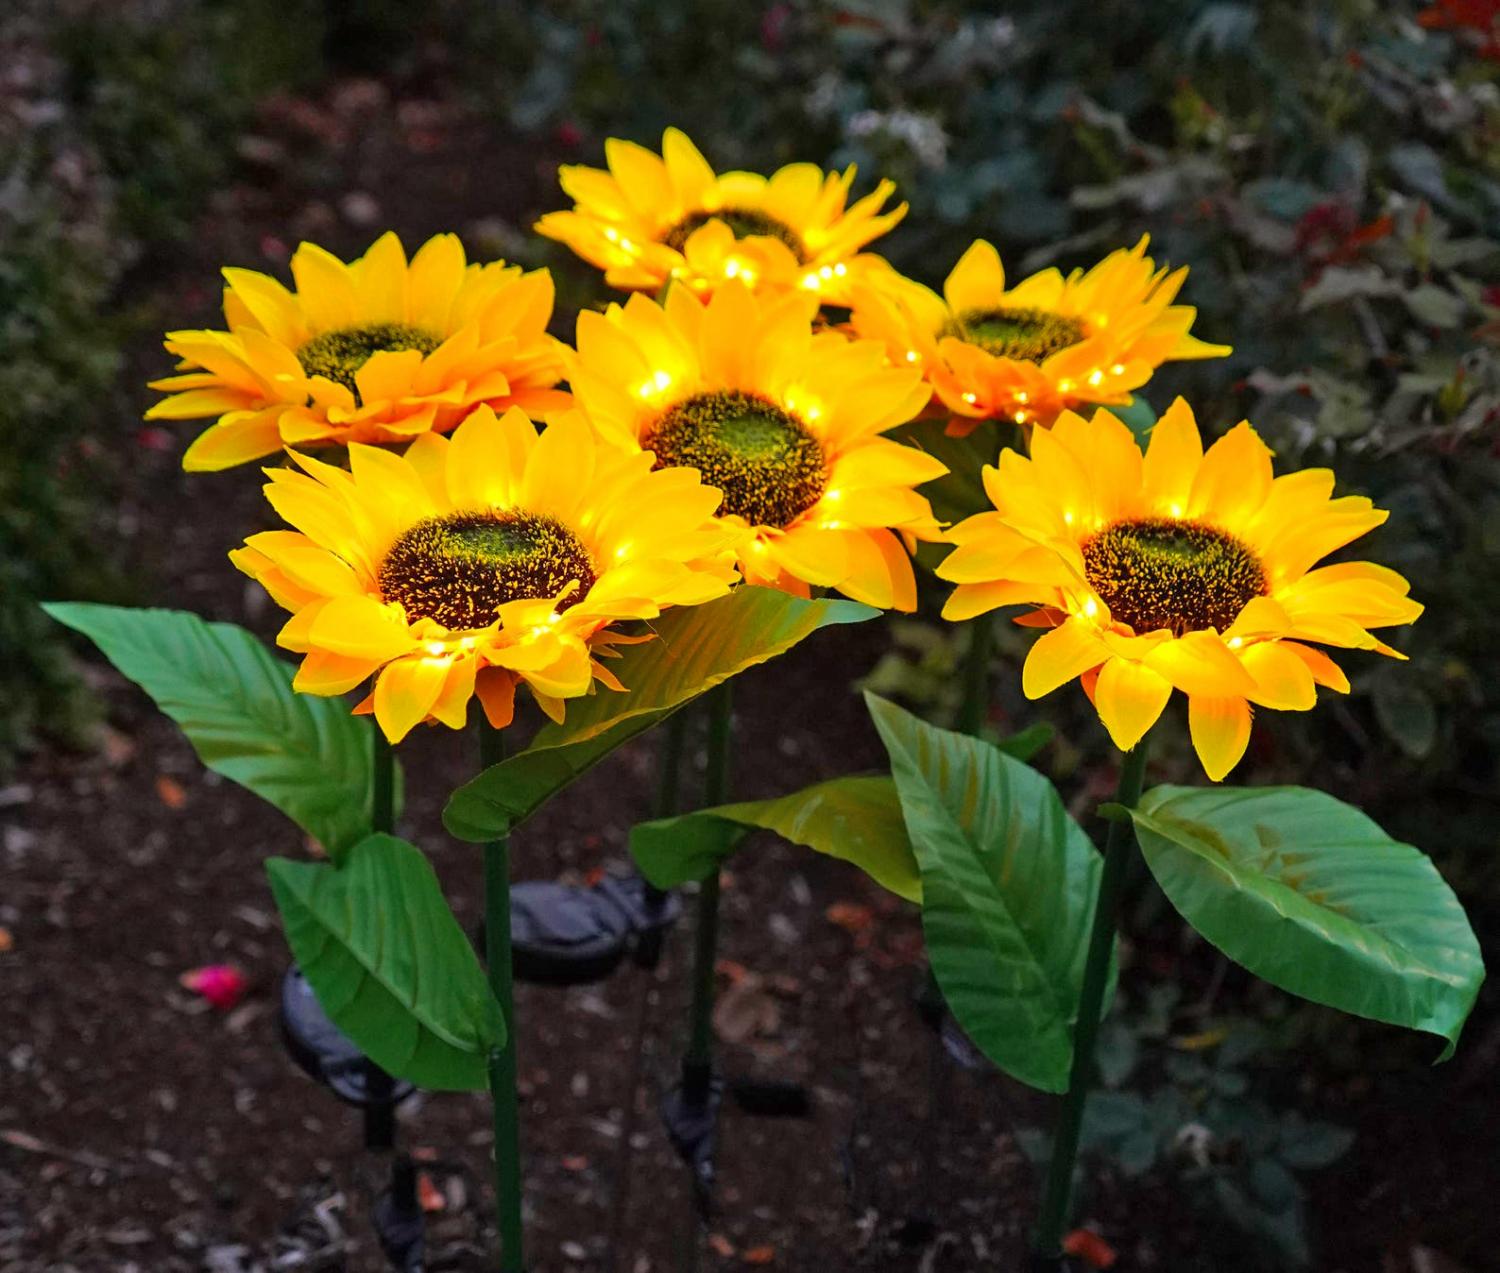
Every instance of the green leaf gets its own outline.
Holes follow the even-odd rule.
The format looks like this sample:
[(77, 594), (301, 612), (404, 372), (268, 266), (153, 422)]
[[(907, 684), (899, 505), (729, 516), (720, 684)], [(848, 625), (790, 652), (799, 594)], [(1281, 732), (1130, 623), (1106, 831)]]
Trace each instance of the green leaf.
[(328, 1017), (370, 1058), (392, 1075), (433, 1090), (477, 1090), (487, 1086), (487, 1055), (506, 1040), (506, 1027), (469, 940), (448, 907), (431, 866), (416, 847), (390, 836), (376, 833), (352, 848), (343, 867), (273, 858), (266, 864), (291, 950)]
[(1101, 859), (1082, 830), (1068, 815), (1057, 792), (1042, 775), (980, 740), (932, 726), (869, 693), (866, 702), (887, 749), (908, 832), (921, 872), (924, 932), (934, 974), (952, 1010), (969, 1037), (998, 1066), (1015, 1077), (1049, 1092), (1066, 1091), (1090, 924), (1097, 895)]
[(840, 777), (779, 798), (721, 806), (637, 825), (631, 832), (630, 849), (643, 874), (660, 889), (703, 878), (754, 829), (767, 829), (794, 843), (855, 864), (885, 888), (910, 901), (921, 901), (921, 883), (893, 781), (887, 776)]
[(741, 585), (724, 598), (703, 605), (670, 610), (652, 625), (657, 639), (627, 648), (610, 666), (628, 692), (601, 691), (568, 704), (566, 723), (543, 726), (528, 750), (484, 771), (455, 792), (444, 811), (444, 826), (458, 839), (481, 843), (504, 835), (537, 810), (547, 799), (629, 739), (645, 731), (700, 694), (744, 670), (778, 656), (824, 626), (861, 622), (881, 613), (857, 602), (834, 599), (803, 600), (772, 589)]
[(1373, 678), (1372, 701), (1376, 716), (1383, 730), (1407, 755), (1419, 760), (1425, 758), (1432, 752), (1437, 740), (1438, 723), (1437, 710), (1432, 698), (1423, 687), (1409, 676), (1392, 676), (1383, 669)]
[(143, 689), (184, 732), (206, 766), (249, 789), (293, 819), (337, 860), (372, 829), (371, 773), (373, 738), (370, 723), (352, 716), (344, 700), (299, 694), (291, 688), (294, 669), (276, 658), (250, 633), (232, 624), (205, 622), (189, 612), (83, 604), (51, 604), (43, 607), (52, 618), (88, 636), (120, 672)]
[(1146, 793), (1133, 815), (1142, 850), (1162, 889), (1190, 924), (1224, 953), (1264, 979), (1292, 993), (1352, 1013), (1437, 1034), (1449, 1042), (1440, 1059), (1450, 1057), (1484, 975), (1480, 950), (1460, 904), (1428, 858), (1411, 846), (1391, 840), (1366, 814), (1321, 792), (1303, 788), (1207, 789), (1161, 786)]

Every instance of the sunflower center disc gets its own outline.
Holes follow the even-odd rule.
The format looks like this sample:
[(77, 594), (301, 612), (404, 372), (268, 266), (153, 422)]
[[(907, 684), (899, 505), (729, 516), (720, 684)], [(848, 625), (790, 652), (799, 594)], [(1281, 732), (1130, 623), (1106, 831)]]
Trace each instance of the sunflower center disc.
[(1156, 518), (1120, 522), (1097, 533), (1081, 546), (1087, 579), (1116, 620), (1127, 624), (1138, 634), (1166, 628), (1178, 636), (1190, 631), (1214, 628), (1222, 632), (1230, 626), (1250, 600), (1266, 593), (1266, 576), (1258, 559), (1245, 545), (1227, 533), (1196, 522)]
[(721, 391), (696, 395), (666, 410), (642, 438), (642, 448), (656, 452), (656, 468), (686, 466), (698, 469), (704, 483), (721, 489), (724, 498), (718, 515), (738, 515), (751, 524), (783, 528), (818, 501), (824, 491), (826, 479), (824, 449), (800, 421), (764, 397), (738, 391)]
[(379, 585), (384, 601), (400, 601), (410, 618), (428, 618), (451, 630), (482, 628), (494, 622), (499, 606), (512, 601), (552, 598), (574, 581), (578, 585), (556, 605), (559, 612), (582, 600), (597, 578), (587, 550), (573, 533), (552, 517), (520, 512), (456, 513), (419, 522), (398, 537), (379, 568)]
[(1072, 318), (1033, 308), (996, 308), (966, 311), (958, 317), (956, 334), (968, 342), (979, 346), (994, 356), (1026, 361), (1040, 362), (1050, 355), (1081, 341), (1085, 334), (1082, 324)]
[(403, 324), (385, 323), (328, 331), (315, 336), (298, 349), (297, 358), (307, 376), (322, 375), (346, 387), (358, 397), (355, 375), (374, 353), (415, 350), (425, 355), (434, 351), (441, 343), (437, 337), (422, 329)]
[(692, 234), (712, 220), (723, 221), (737, 238), (764, 236), (776, 238), (786, 244), (801, 262), (804, 258), (803, 245), (799, 236), (785, 223), (756, 209), (736, 208), (725, 208), (714, 212), (702, 211), (691, 213), (669, 229), (663, 239), (666, 246), (680, 252)]

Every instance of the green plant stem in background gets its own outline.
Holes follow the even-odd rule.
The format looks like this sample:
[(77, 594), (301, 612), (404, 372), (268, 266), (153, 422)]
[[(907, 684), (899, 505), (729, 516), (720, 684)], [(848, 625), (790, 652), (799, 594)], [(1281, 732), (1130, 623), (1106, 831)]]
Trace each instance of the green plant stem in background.
[(655, 813), (656, 818), (670, 817), (678, 812), (681, 787), (681, 774), (689, 713), (679, 710), (667, 719), (663, 728), (659, 761), (658, 786)]
[[(394, 749), (372, 713), (369, 722), (372, 733), (371, 755), (370, 810), (371, 832), (389, 834), (394, 831), (395, 813), (395, 764)], [(387, 1100), (375, 1099), (365, 1106), (363, 1124), (366, 1148), (374, 1150), (393, 1149), (395, 1137), (395, 1113), (393, 1105)], [(372, 1097), (389, 1096), (394, 1085), (391, 1077), (377, 1067), (373, 1067), (368, 1080)]]
[(993, 645), (995, 613), (991, 611), (978, 616), (970, 622), (968, 648), (965, 655), (963, 670), (964, 695), (958, 716), (957, 727), (961, 733), (978, 737), (988, 717), (989, 699), (989, 685), (988, 674)]
[[(703, 882), (697, 909), (689, 1043), (684, 1059), (684, 1092), (691, 1100), (706, 1101), (712, 1072), (712, 1023), (720, 893), (720, 872), (716, 867)], [(732, 727), (732, 684), (727, 680), (710, 692), (705, 803), (710, 808), (728, 801), (730, 747)]]
[[(501, 838), (484, 845), (486, 959), (490, 986), (506, 1023), (505, 1045), (491, 1052), (488, 1065), (493, 1112), (496, 1182), (502, 1273), (523, 1273), (522, 1190), (520, 1147), (520, 1119), (517, 1086), (517, 1026), (515, 1021), (511, 941), (509, 838)], [(504, 735), (480, 717), (480, 766), (486, 770), (504, 759)]]
[(370, 720), (372, 731), (371, 809), (371, 830), (378, 833), (392, 833), (394, 829), (394, 749), (372, 714)]
[[(1069, 1209), (1073, 1176), (1085, 1105), (1096, 1072), (1095, 1050), (1116, 931), (1120, 898), (1135, 834), (1129, 819), (1121, 817), (1110, 822), (1093, 919), (1076, 1023), (1070, 1079), (1055, 1131), (1044, 1196), (1033, 1248), (1042, 1259), (1061, 1259), (1061, 1241)], [(1147, 741), (1144, 737), (1124, 758), (1115, 801), (1124, 807), (1135, 808), (1141, 795), (1147, 756)]]

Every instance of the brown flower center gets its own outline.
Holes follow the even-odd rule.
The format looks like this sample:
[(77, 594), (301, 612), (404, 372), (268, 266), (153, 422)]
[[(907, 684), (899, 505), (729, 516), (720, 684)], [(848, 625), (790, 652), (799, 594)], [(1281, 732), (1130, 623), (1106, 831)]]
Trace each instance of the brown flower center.
[(1086, 334), (1081, 323), (1073, 318), (1034, 308), (999, 308), (965, 311), (958, 316), (952, 334), (997, 356), (1022, 361), (1040, 362), (1052, 354), (1080, 342)]
[(1147, 518), (1118, 522), (1091, 536), (1082, 546), (1086, 577), (1115, 620), (1129, 625), (1137, 634), (1166, 629), (1177, 635), (1212, 628), (1222, 632), (1230, 626), (1250, 600), (1267, 592), (1266, 574), (1257, 556), (1234, 536), (1201, 523), (1163, 518)]
[(656, 468), (687, 466), (698, 469), (704, 483), (724, 492), (719, 515), (739, 515), (752, 525), (785, 527), (820, 500), (826, 485), (826, 463), (822, 445), (796, 417), (760, 395), (725, 390), (699, 394), (669, 408), (650, 427), (642, 439), (642, 448), (656, 452)]
[(571, 583), (578, 585), (556, 604), (559, 612), (583, 600), (597, 578), (593, 562), (577, 536), (552, 517), (522, 512), (463, 512), (427, 519), (414, 525), (397, 538), (381, 564), (377, 578), (383, 600), (401, 602), (410, 618), (428, 618), (451, 630), (482, 628), (494, 622), (499, 606), (512, 601), (555, 597)]
[(806, 260), (803, 245), (799, 235), (783, 222), (756, 209), (730, 207), (711, 212), (699, 211), (689, 214), (669, 229), (663, 239), (665, 245), (677, 251), (682, 251), (689, 237), (696, 231), (714, 219), (725, 223), (737, 239), (755, 236), (773, 237), (785, 243), (800, 261)]
[(437, 349), (441, 342), (440, 338), (422, 329), (400, 323), (383, 323), (328, 331), (313, 337), (299, 348), (296, 355), (306, 376), (322, 375), (346, 387), (358, 397), (356, 374), (376, 352), (416, 350), (426, 355)]

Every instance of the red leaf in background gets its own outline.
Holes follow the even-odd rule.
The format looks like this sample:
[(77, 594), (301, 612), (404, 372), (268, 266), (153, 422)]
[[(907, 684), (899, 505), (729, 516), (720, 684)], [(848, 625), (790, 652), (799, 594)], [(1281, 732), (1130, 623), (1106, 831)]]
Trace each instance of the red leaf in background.
[(867, 932), (873, 927), (874, 917), (870, 907), (859, 903), (847, 901), (840, 901), (829, 904), (824, 915), (829, 921), (853, 935), (858, 936)]
[(568, 148), (576, 148), (583, 142), (583, 133), (581, 127), (573, 120), (563, 120), (556, 126), (555, 135), (557, 142), (561, 145)]
[(175, 810), (183, 808), (187, 801), (186, 793), (182, 786), (172, 778), (166, 775), (158, 775), (155, 781), (155, 788), (159, 798), (168, 808)]
[(1082, 1259), (1094, 1269), (1109, 1269), (1116, 1263), (1117, 1255), (1113, 1248), (1096, 1234), (1089, 1230), (1077, 1229), (1068, 1234), (1063, 1241), (1063, 1249), (1065, 1253)]
[(1487, 59), (1500, 60), (1500, 0), (1437, 0), (1417, 17), (1419, 24), (1429, 29), (1468, 30), (1475, 32), (1482, 38), (1477, 51)]
[(147, 425), (138, 429), (135, 435), (135, 441), (140, 448), (156, 451), (168, 451), (172, 445), (172, 434), (167, 430), (158, 426)]
[(748, 1249), (742, 1253), (741, 1258), (745, 1264), (759, 1266), (769, 1265), (774, 1262), (776, 1255), (775, 1247), (767, 1244)]
[(234, 965), (221, 964), (201, 967), (182, 973), (178, 981), (184, 988), (197, 993), (219, 1010), (226, 1011), (234, 1007), (244, 996), (249, 986), (248, 978)]
[(417, 1184), (419, 1205), (424, 1213), (434, 1213), (446, 1210), (447, 1202), (442, 1192), (436, 1186), (427, 1172), (418, 1172)]

